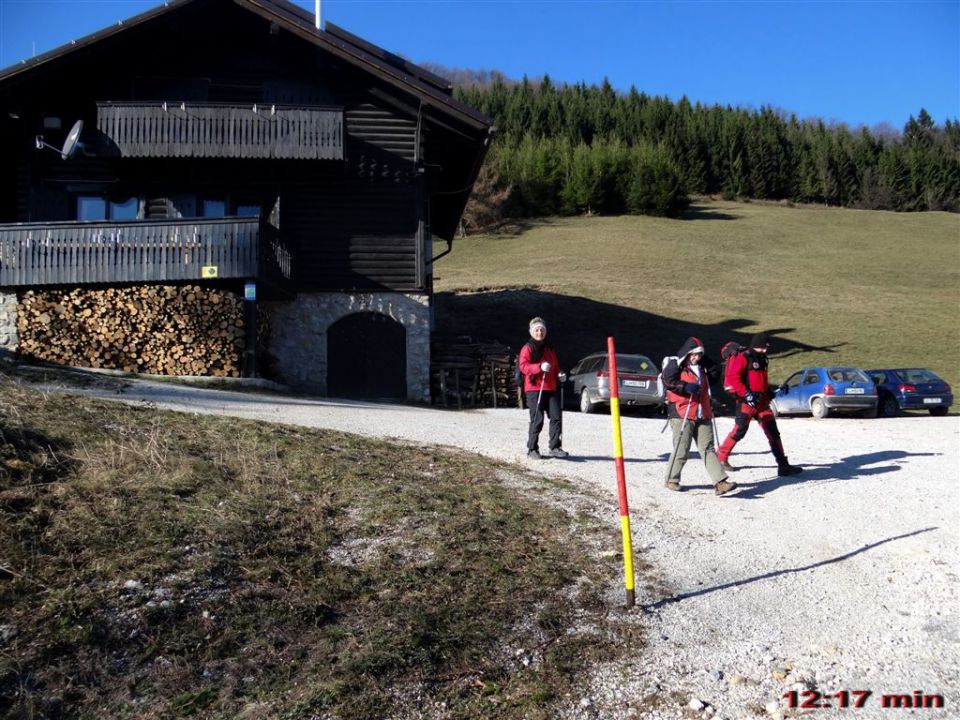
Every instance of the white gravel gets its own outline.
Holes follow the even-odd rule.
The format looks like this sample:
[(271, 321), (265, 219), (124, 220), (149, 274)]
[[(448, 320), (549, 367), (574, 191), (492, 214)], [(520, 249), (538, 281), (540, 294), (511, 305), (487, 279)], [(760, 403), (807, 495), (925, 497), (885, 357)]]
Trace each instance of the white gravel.
[[(623, 586), (610, 588), (611, 608), (643, 624), (648, 643), (623, 665), (597, 667), (580, 697), (570, 699), (567, 718), (714, 718), (783, 717), (787, 707), (784, 692), (812, 688), (829, 695), (844, 690), (873, 692), (860, 708), (819, 710), (814, 717), (885, 718), (960, 718), (960, 536), (960, 417), (913, 416), (891, 419), (783, 419), (778, 422), (790, 460), (807, 468), (801, 475), (779, 479), (762, 430), (753, 426), (730, 460), (744, 468), (732, 477), (742, 488), (730, 497), (715, 497), (702, 464), (695, 455), (683, 473), (684, 493), (669, 492), (662, 486), (671, 433), (661, 433), (662, 420), (625, 417), (622, 426), (634, 548), (661, 581), (652, 585), (637, 580), (637, 609), (623, 611)], [(138, 381), (120, 393), (102, 389), (68, 390), (183, 411), (227, 415), (456, 447), (570, 479), (607, 495), (610, 513), (595, 519), (611, 527), (611, 538), (620, 538), (610, 416), (564, 413), (564, 437), (571, 459), (534, 462), (525, 458), (526, 412), (516, 409), (450, 411), (352, 401), (290, 398), (210, 390)], [(945, 709), (896, 710), (882, 707), (882, 694), (913, 694), (942, 695)], [(720, 418), (720, 434), (730, 431), (732, 419)]]

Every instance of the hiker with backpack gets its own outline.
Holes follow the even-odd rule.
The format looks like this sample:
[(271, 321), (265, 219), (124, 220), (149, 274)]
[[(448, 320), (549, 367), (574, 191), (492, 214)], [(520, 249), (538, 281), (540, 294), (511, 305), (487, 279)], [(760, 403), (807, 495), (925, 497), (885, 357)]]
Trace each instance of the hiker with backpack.
[[(542, 457), (567, 458), (569, 454), (562, 449), (562, 412), (559, 388), (560, 376), (558, 359), (555, 351), (546, 341), (547, 329), (544, 319), (535, 316), (529, 323), (530, 340), (521, 349), (518, 359), (518, 368), (523, 377), (523, 386), (530, 415), (527, 446), (527, 456), (536, 460)], [(539, 436), (544, 424), (544, 409), (549, 417), (549, 451), (543, 456), (539, 451)]]
[(673, 432), (674, 444), (667, 469), (666, 488), (679, 492), (681, 472), (686, 462), (691, 443), (695, 441), (718, 496), (735, 490), (737, 485), (729, 480), (714, 451), (715, 440), (709, 383), (711, 375), (718, 377), (720, 368), (704, 353), (703, 345), (698, 338), (689, 337), (676, 356), (665, 360), (662, 372), (662, 380), (668, 403), (668, 414)]
[(770, 405), (776, 391), (768, 382), (768, 360), (769, 336), (762, 332), (753, 336), (745, 349), (731, 343), (726, 344), (720, 355), (725, 358), (724, 389), (735, 398), (735, 425), (718, 450), (717, 456), (723, 468), (728, 471), (738, 470), (729, 464), (729, 457), (734, 447), (746, 434), (751, 420), (757, 419), (767, 438), (772, 452), (777, 462), (779, 476), (795, 475), (802, 472), (802, 467), (790, 464), (785, 454), (775, 417)]

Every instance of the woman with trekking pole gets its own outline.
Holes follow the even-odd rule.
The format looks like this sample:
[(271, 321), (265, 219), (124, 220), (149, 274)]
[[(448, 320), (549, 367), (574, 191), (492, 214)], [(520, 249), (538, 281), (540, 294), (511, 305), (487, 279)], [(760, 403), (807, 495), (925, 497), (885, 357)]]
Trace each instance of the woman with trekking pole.
[(681, 473), (687, 459), (691, 442), (695, 441), (714, 486), (716, 495), (723, 495), (735, 489), (737, 485), (729, 480), (715, 453), (715, 434), (709, 384), (709, 375), (718, 373), (719, 368), (711, 359), (705, 356), (703, 346), (699, 339), (690, 336), (681, 348), (677, 357), (666, 362), (662, 372), (663, 384), (667, 391), (668, 413), (674, 437), (674, 444), (667, 469), (666, 488), (679, 492)]
[[(559, 388), (560, 376), (556, 352), (546, 341), (547, 329), (544, 320), (538, 316), (529, 322), (529, 332), (531, 339), (524, 345), (519, 354), (518, 365), (523, 378), (523, 386), (530, 415), (527, 445), (527, 455), (531, 458), (538, 459), (545, 457), (566, 458), (569, 454), (562, 449), (562, 412)], [(549, 433), (549, 451), (543, 456), (539, 451), (539, 435), (544, 425), (544, 409), (550, 418)]]

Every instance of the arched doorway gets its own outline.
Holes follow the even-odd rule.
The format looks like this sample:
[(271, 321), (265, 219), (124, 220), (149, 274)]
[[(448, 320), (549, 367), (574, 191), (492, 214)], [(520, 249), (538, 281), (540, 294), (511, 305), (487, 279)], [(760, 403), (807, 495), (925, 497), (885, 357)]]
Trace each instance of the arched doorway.
[(402, 325), (389, 317), (379, 313), (364, 312), (345, 316), (331, 325), (327, 332), (327, 394), (335, 397), (401, 399), (406, 399), (406, 331)]

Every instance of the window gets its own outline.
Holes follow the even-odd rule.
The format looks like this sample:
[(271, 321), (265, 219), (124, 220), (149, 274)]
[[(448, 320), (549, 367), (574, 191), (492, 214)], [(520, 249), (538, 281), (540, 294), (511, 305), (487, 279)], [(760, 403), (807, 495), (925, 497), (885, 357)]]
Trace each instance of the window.
[(834, 368), (827, 372), (831, 380), (835, 382), (869, 382), (869, 378), (864, 373), (857, 369), (853, 368)]
[(581, 362), (578, 374), (584, 374), (593, 373), (601, 369), (603, 362), (603, 358), (595, 357), (588, 357)]
[(97, 195), (78, 195), (76, 199), (76, 219), (88, 221), (106, 220), (123, 221), (135, 220), (139, 217), (140, 201), (138, 197), (120, 198), (112, 199)]
[(203, 198), (201, 201), (201, 217), (226, 217), (226, 203), (224, 199), (220, 198)]
[(76, 200), (76, 216), (77, 220), (105, 220), (107, 216), (106, 200), (102, 197), (98, 196), (78, 196)]
[(234, 215), (242, 217), (259, 217), (261, 209), (260, 204), (250, 203), (241, 203), (236, 205)]
[(641, 374), (647, 372), (654, 372), (652, 369), (653, 364), (648, 357), (640, 356), (628, 356), (617, 354), (618, 373), (622, 373)]
[(819, 374), (816, 370), (812, 370), (807, 372), (802, 383), (807, 384), (814, 384), (820, 382)]
[(134, 220), (138, 218), (139, 210), (139, 199), (134, 196), (125, 200), (109, 201), (109, 219), (122, 221), (127, 220)]
[(785, 384), (791, 389), (795, 388), (800, 385), (801, 378), (802, 376), (802, 372), (796, 372), (788, 378)]
[(941, 378), (931, 371), (923, 369), (895, 370), (896, 375), (901, 382), (912, 384), (923, 383), (942, 382)]

